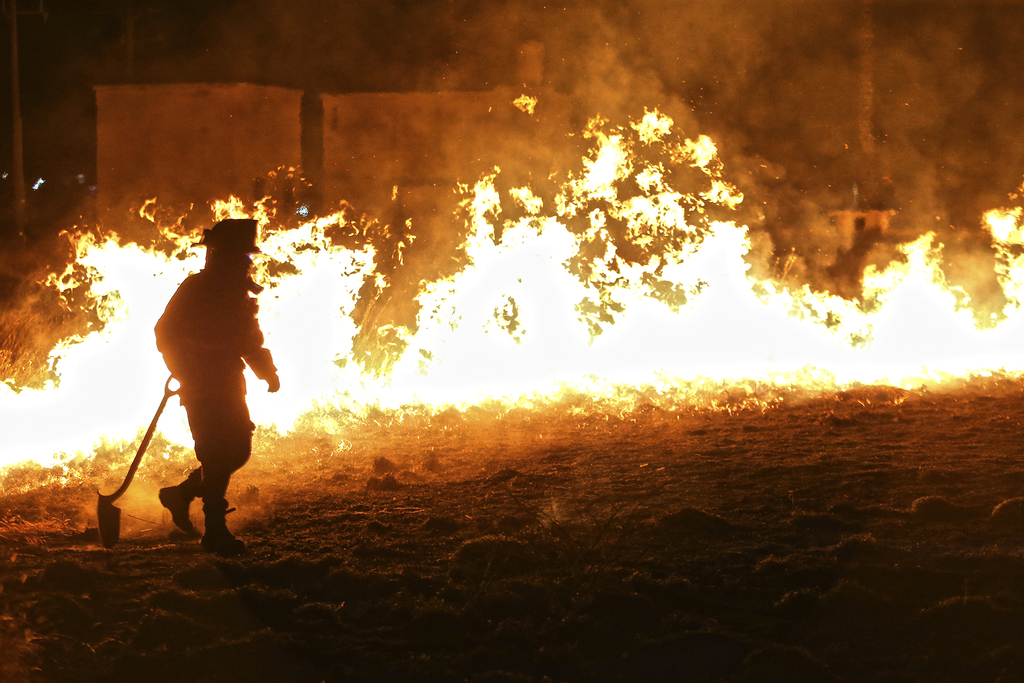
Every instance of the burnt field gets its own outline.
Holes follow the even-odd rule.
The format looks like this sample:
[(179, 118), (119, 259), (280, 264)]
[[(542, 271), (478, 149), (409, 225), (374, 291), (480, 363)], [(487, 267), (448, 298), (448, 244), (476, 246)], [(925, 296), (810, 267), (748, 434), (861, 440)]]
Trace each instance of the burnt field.
[(130, 443), (50, 469), (22, 465), (4, 472), (0, 508), (0, 679), (7, 681), (903, 681), (1021, 681), (1024, 675), (1024, 469), (1021, 458), (1024, 389), (1017, 381), (996, 380), (933, 391), (874, 388), (815, 395), (796, 392), (767, 401), (726, 396), (715, 410), (658, 407), (649, 402), (621, 412), (578, 398), (533, 408), (367, 414), (288, 436), (261, 435), (254, 459), (236, 478), (228, 497), (239, 509), (228, 520), (250, 549), (238, 559), (206, 555), (194, 541), (176, 540), (154, 494), (189, 468), (189, 451), (158, 443), (124, 499), (121, 543), (111, 551), (99, 546), (94, 517), (96, 489), (113, 490), (134, 450)]

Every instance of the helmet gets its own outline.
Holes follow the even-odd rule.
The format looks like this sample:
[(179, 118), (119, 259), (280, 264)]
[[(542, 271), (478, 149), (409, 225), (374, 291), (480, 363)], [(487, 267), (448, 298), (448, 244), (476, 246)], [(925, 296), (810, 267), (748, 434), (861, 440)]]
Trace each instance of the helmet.
[(256, 253), (260, 251), (256, 245), (258, 220), (254, 219), (226, 219), (217, 223), (210, 229), (204, 230), (202, 238), (198, 244), (210, 248), (226, 251), (233, 251), (241, 253)]

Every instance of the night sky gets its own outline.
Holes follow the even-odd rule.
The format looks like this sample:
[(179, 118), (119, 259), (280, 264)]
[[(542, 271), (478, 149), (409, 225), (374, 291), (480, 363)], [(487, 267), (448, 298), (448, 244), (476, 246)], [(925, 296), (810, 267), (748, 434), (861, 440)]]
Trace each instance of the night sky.
[[(267, 0), (183, 2), (179, 0), (45, 0), (46, 18), (28, 12), (19, 19), (22, 98), (25, 133), (25, 172), (35, 233), (54, 230), (88, 212), (89, 186), (95, 184), (95, 105), (92, 86), (111, 83), (250, 82), (321, 92), (476, 90), (515, 84), (515, 59), (519, 46), (530, 40), (545, 44), (547, 84), (573, 98), (576, 124), (597, 113), (619, 123), (656, 105), (671, 115), (689, 136), (707, 132), (718, 144), (728, 178), (746, 193), (744, 222), (772, 233), (777, 249), (812, 244), (821, 215), (849, 205), (861, 172), (858, 135), (861, 1), (773, 1), (571, 0), (555, 4), (529, 0), (485, 3), (456, 0), (345, 2)], [(874, 112), (879, 177), (892, 182), (886, 204), (899, 212), (893, 226), (906, 232), (977, 233), (982, 211), (1005, 204), (1024, 178), (1024, 3), (974, 0), (967, 2), (874, 1)], [(0, 88), (0, 165), (10, 170), (10, 87)], [(2, 181), (3, 221), (10, 232), (10, 180)], [(0, 47), (0, 69), (9, 74), (9, 38), (5, 29)], [(22, 11), (37, 10), (39, 1), (19, 0)], [(30, 189), (39, 177), (46, 181), (37, 191)]]

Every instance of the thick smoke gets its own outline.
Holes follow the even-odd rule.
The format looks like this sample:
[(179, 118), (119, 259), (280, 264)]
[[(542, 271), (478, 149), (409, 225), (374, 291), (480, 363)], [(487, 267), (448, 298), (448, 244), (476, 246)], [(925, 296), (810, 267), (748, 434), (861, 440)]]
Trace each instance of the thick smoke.
[[(94, 83), (247, 82), (296, 88), (316, 93), (482, 90), (519, 83), (519, 49), (531, 40), (544, 45), (544, 81), (573, 100), (576, 127), (597, 113), (618, 123), (658, 106), (688, 135), (709, 134), (718, 144), (728, 177), (747, 197), (737, 217), (754, 231), (760, 272), (821, 289), (834, 288), (833, 269), (844, 245), (829, 213), (855, 207), (855, 192), (874, 183), (881, 188), (879, 203), (896, 212), (889, 235), (866, 254), (860, 266), (893, 258), (892, 244), (934, 229), (947, 247), (949, 277), (992, 306), (991, 251), (980, 225), (982, 211), (1006, 204), (1024, 175), (1024, 156), (1018, 122), (1024, 119), (1020, 42), (1024, 37), (1024, 8), (1010, 2), (872, 2), (872, 126), (877, 144), (874, 170), (865, 174), (859, 134), (863, 0), (824, 3), (798, 0), (686, 2), (657, 0), (477, 3), (466, 0), (398, 0), (358, 3), (270, 0), (199, 4), (144, 0), (89, 14), (55, 2), (48, 22), (24, 18), (22, 61), (27, 163), (33, 176), (76, 176), (65, 160), (89, 158), (96, 144), (84, 134)], [(38, 230), (54, 232), (70, 219), (63, 215)], [(36, 203), (35, 214), (58, 201)]]
[(983, 308), (1001, 305), (992, 277), (992, 251), (980, 224), (983, 211), (1005, 205), (1024, 175), (1024, 151), (1017, 121), (1024, 120), (1019, 42), (1024, 25), (1024, 9), (1010, 4), (876, 2), (871, 4), (870, 74), (873, 93), (870, 122), (876, 151), (873, 168), (867, 172), (859, 132), (864, 44), (863, 2), (681, 3), (655, 0), (577, 9), (578, 21), (561, 22), (540, 38), (548, 44), (553, 81), (572, 92), (583, 111), (599, 111), (611, 117), (635, 116), (646, 106), (660, 106), (689, 132), (708, 132), (718, 143), (728, 176), (748, 196), (741, 219), (771, 238), (771, 261), (761, 265), (795, 280), (834, 291), (834, 268), (844, 245), (830, 213), (866, 204), (865, 188), (877, 187), (872, 206), (895, 211), (890, 232), (857, 265), (882, 264), (895, 256), (893, 245), (933, 229), (947, 246), (947, 277), (966, 288)]

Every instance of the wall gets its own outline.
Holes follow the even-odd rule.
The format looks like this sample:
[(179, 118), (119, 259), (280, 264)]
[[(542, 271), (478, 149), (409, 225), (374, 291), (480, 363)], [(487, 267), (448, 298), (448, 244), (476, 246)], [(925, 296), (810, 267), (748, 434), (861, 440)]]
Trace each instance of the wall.
[(191, 219), (209, 220), (208, 205), (213, 199), (226, 199), (231, 193), (251, 201), (257, 193), (257, 181), (281, 166), (299, 167), (301, 160), (300, 91), (247, 84), (174, 84), (96, 86), (97, 124), (98, 218), (105, 227), (115, 229), (134, 220), (130, 215), (147, 199), (156, 197), (160, 207), (168, 212), (188, 213)]

